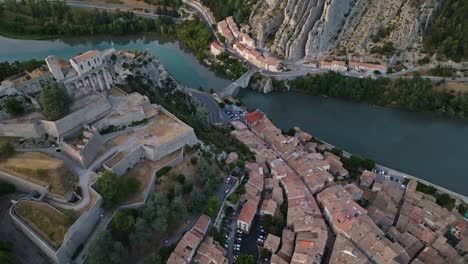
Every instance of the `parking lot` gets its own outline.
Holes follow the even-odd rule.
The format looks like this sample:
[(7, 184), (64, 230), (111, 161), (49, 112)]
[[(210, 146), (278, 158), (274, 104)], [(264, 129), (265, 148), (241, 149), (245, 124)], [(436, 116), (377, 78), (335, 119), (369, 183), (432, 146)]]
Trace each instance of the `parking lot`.
[(245, 116), (246, 112), (246, 111), (237, 106), (233, 105), (229, 105), (225, 107), (224, 112), (227, 118), (227, 120), (234, 121), (243, 121), (243, 117)]
[(263, 228), (259, 222), (260, 217), (256, 216), (249, 234), (244, 234), (241, 230), (236, 230), (235, 239), (233, 242), (233, 250), (234, 258), (241, 254), (252, 255), (257, 263), (259, 256), (259, 247), (263, 246), (264, 241), (266, 237), (266, 234)]

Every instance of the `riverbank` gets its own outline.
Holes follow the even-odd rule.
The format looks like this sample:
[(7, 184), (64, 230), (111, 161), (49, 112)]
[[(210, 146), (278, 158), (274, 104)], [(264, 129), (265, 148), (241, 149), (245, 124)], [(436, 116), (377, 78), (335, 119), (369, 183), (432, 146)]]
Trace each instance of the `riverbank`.
[[(401, 179), (414, 180), (427, 186), (431, 186), (443, 193), (450, 195), (452, 197), (462, 201), (463, 203), (468, 204), (468, 197), (442, 187), (435, 184), (419, 178), (405, 173), (400, 171), (395, 170), (379, 164), (375, 164), (375, 169), (380, 171), (384, 171), (388, 176)], [(346, 158), (350, 158), (353, 154), (342, 149), (342, 156)], [(318, 139), (324, 144), (331, 150), (337, 147), (327, 142)]]

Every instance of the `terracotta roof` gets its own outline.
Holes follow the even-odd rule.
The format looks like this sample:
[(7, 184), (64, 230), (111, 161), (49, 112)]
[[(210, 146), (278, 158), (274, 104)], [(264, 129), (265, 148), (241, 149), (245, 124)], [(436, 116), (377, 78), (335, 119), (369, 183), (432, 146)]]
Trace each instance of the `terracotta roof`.
[(203, 234), (205, 234), (208, 227), (211, 221), (210, 217), (204, 214), (202, 214), (198, 219), (193, 228), (195, 230)]
[(356, 62), (350, 62), (349, 65), (351, 67), (361, 68), (374, 69), (386, 71), (387, 69), (387, 67), (383, 65), (377, 64), (368, 63)]
[(224, 49), (218, 42), (214, 41), (211, 43), (211, 47), (212, 46), (217, 49), (221, 51), (224, 51)]
[(92, 57), (97, 56), (101, 53), (97, 50), (91, 50), (79, 55), (74, 57), (73, 60), (77, 63), (84, 61)]
[(257, 122), (266, 116), (265, 115), (265, 114), (258, 110), (251, 112), (245, 115), (244, 118), (247, 123), (253, 124)]
[(242, 221), (249, 224), (251, 223), (256, 213), (257, 209), (255, 206), (249, 203), (248, 203), (243, 206), (241, 211), (238, 217), (238, 221)]

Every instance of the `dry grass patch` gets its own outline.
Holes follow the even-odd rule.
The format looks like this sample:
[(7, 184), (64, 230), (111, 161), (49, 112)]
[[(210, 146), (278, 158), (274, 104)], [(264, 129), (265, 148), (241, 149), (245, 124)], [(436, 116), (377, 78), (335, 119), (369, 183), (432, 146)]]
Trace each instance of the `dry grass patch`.
[(152, 182), (152, 179), (156, 170), (158, 170), (165, 166), (168, 163), (174, 160), (181, 154), (181, 149), (170, 154), (162, 159), (158, 161), (144, 160), (142, 161), (122, 176), (125, 179), (132, 177), (138, 179), (141, 183), (139, 190), (135, 194), (131, 195), (125, 204), (130, 204), (138, 202), (143, 202), (144, 200), (145, 191)]
[(435, 86), (435, 89), (439, 91), (445, 91), (453, 94), (462, 93), (468, 93), (468, 83), (462, 82), (446, 82), (438, 86)]
[(50, 193), (63, 197), (66, 194), (73, 190), (74, 185), (77, 181), (77, 177), (68, 169), (63, 161), (55, 158), (47, 154), (38, 152), (27, 152), (25, 153), (17, 153), (12, 157), (0, 162), (0, 169), (15, 176), (42, 186), (50, 186)]
[(53, 246), (57, 249), (62, 244), (65, 235), (71, 225), (70, 221), (67, 221), (67, 216), (63, 213), (52, 207), (44, 203), (41, 203), (29, 201), (20, 201), (16, 206), (16, 214), (36, 232)]

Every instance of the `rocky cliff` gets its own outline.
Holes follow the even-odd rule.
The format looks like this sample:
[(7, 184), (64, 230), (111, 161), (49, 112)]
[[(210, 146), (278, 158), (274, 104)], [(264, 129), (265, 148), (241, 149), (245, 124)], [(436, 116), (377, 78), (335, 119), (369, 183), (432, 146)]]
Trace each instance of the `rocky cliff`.
[(259, 43), (268, 47), (277, 55), (293, 61), (305, 59), (310, 60), (328, 56), (328, 55), (337, 56), (347, 54), (367, 60), (382, 60), (395, 59), (408, 61), (417, 59), (421, 44), (421, 35), (440, 0), (259, 0), (253, 9), (249, 21), (254, 35), (258, 39)]

